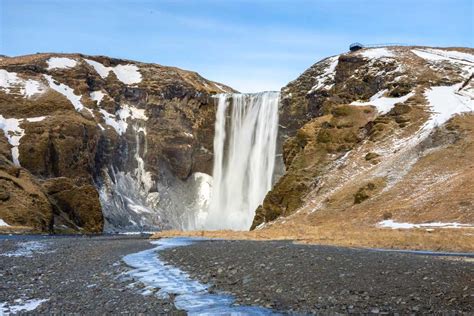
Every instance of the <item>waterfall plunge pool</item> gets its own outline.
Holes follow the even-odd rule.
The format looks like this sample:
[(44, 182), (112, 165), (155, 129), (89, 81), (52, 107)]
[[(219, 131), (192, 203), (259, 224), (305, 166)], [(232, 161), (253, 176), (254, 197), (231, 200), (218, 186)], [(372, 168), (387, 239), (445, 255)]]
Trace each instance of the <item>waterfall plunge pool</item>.
[(157, 295), (163, 298), (167, 298), (171, 295), (176, 295), (174, 299), (174, 303), (177, 308), (185, 311), (190, 315), (281, 315), (281, 314), (266, 308), (253, 306), (234, 306), (234, 299), (231, 295), (223, 294), (212, 294), (208, 292), (209, 285), (191, 279), (188, 274), (175, 267), (168, 265), (159, 258), (159, 251), (171, 248), (190, 245), (194, 242), (198, 242), (203, 239), (191, 238), (167, 238), (150, 242), (157, 247), (124, 256), (123, 261), (134, 269), (126, 273), (131, 277), (141, 282), (146, 285), (145, 292), (149, 292), (158, 289)]

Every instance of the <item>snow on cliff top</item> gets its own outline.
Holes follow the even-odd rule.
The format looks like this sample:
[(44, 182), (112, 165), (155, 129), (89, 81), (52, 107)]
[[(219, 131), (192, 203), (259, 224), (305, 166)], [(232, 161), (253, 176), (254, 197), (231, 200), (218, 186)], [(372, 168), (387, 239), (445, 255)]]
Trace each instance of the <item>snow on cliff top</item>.
[(385, 48), (368, 48), (370, 49), (365, 49), (358, 54), (362, 55), (364, 57), (371, 59), (375, 59), (385, 57), (395, 57), (395, 55), (389, 49)]
[(139, 71), (139, 68), (135, 65), (130, 64), (126, 65), (118, 65), (114, 67), (107, 67), (100, 63), (89, 59), (85, 59), (86, 62), (93, 67), (100, 76), (105, 79), (109, 75), (110, 71), (114, 72), (118, 79), (119, 80), (126, 84), (136, 84), (142, 81), (142, 77)]
[(412, 49), (411, 51), (419, 57), (429, 61), (447, 61), (459, 63), (469, 65), (474, 65), (474, 55), (472, 54), (455, 51), (444, 50), (436, 49)]
[(68, 58), (62, 57), (52, 57), (47, 60), (48, 66), (48, 70), (59, 68), (59, 69), (72, 68), (76, 66), (77, 64), (76, 60)]

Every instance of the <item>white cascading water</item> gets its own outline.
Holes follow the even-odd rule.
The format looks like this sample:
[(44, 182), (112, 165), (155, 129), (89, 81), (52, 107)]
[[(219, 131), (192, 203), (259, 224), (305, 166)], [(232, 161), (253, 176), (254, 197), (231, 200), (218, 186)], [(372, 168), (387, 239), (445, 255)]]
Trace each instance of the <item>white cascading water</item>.
[(211, 230), (217, 229), (248, 230), (252, 223), (256, 209), (262, 202), (267, 192), (271, 189), (275, 160), (276, 145), (278, 129), (278, 114), (279, 92), (263, 92), (256, 94), (223, 94), (218, 96), (218, 107), (216, 117), (214, 143), (214, 159), (212, 193), (210, 202), (198, 228)]

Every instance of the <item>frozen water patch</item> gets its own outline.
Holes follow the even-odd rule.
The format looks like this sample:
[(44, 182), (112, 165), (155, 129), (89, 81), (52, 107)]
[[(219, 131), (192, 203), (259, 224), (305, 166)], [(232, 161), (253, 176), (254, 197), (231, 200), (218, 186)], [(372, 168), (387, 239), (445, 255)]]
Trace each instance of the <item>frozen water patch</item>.
[(463, 224), (455, 222), (447, 223), (440, 222), (424, 223), (418, 224), (403, 222), (397, 222), (393, 220), (383, 220), (376, 225), (381, 228), (402, 229), (426, 228), (474, 228), (474, 225), (468, 224)]
[(154, 289), (159, 289), (157, 295), (165, 298), (172, 294), (177, 295), (174, 299), (175, 306), (180, 309), (184, 310), (190, 315), (276, 315), (273, 311), (264, 308), (248, 306), (233, 306), (234, 299), (231, 295), (213, 294), (208, 293), (208, 285), (199, 282), (191, 279), (186, 273), (175, 267), (165, 264), (159, 257), (157, 252), (165, 249), (189, 245), (194, 241), (186, 238), (171, 238), (150, 242), (158, 247), (128, 255), (123, 258), (124, 262), (135, 269), (127, 273), (146, 285), (143, 294), (148, 296)]
[(118, 65), (114, 67), (107, 67), (100, 63), (89, 59), (85, 59), (86, 62), (93, 67), (100, 76), (105, 79), (109, 76), (110, 71), (114, 72), (117, 77), (117, 79), (121, 81), (126, 84), (136, 84), (142, 81), (142, 74), (139, 72), (139, 68), (135, 65), (130, 64), (126, 65)]
[(16, 299), (14, 305), (11, 305), (5, 302), (4, 303), (0, 303), (0, 316), (27, 312), (35, 310), (38, 307), (43, 303), (49, 300), (50, 299), (31, 299), (27, 300), (21, 299)]
[(385, 48), (374, 48), (370, 49), (366, 49), (359, 53), (362, 55), (362, 56), (370, 59), (375, 59), (385, 57), (395, 57), (395, 55), (389, 49)]
[(411, 92), (404, 96), (396, 98), (386, 97), (383, 95), (389, 90), (382, 90), (372, 96), (368, 102), (355, 101), (351, 103), (351, 105), (362, 106), (366, 106), (371, 105), (376, 107), (378, 113), (383, 114), (387, 113), (393, 108), (395, 104), (399, 103), (403, 103), (415, 94)]
[(14, 251), (4, 253), (0, 253), (1, 256), (14, 257), (31, 257), (36, 253), (48, 253), (53, 252), (52, 250), (48, 249), (48, 247), (47, 243), (43, 242), (33, 241), (28, 241), (26, 242), (20, 242), (16, 244), (18, 248)]
[(72, 68), (76, 66), (77, 65), (77, 61), (73, 59), (69, 58), (61, 57), (52, 57), (47, 60), (48, 66), (47, 70), (58, 69), (63, 69)]

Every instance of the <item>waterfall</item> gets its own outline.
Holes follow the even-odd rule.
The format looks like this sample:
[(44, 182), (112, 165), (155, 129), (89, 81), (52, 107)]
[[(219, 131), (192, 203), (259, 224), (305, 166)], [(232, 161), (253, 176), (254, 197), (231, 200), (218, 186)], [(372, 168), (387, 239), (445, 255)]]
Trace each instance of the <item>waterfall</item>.
[(222, 229), (245, 230), (249, 229), (252, 223), (256, 209), (262, 202), (267, 192), (271, 189), (275, 160), (276, 143), (278, 130), (278, 114), (279, 92), (264, 92), (256, 94), (223, 94), (218, 96), (218, 106), (215, 126), (213, 180), (211, 200), (200, 228), (207, 229)]

